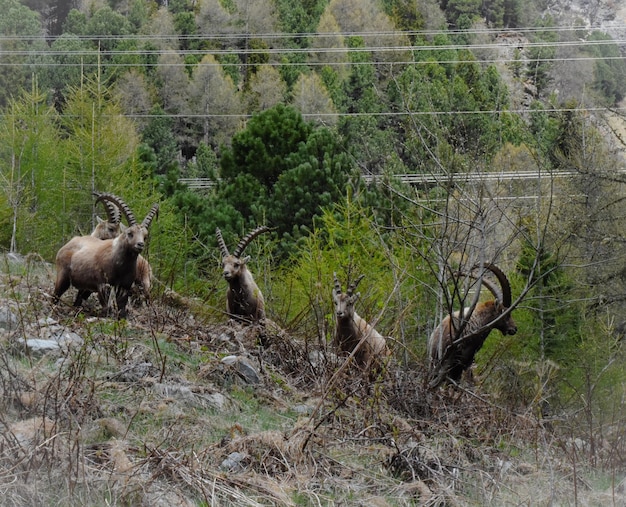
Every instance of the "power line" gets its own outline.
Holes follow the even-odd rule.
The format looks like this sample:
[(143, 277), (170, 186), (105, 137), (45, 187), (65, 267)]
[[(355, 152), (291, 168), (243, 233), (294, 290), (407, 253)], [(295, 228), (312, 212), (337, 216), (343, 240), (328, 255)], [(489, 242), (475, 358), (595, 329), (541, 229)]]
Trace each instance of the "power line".
[[(596, 31), (605, 32), (607, 27), (617, 31), (626, 30), (626, 24), (617, 23), (605, 26), (595, 25), (585, 25), (542, 27), (488, 28), (453, 29), (393, 30), (340, 31), (332, 32), (276, 32), (254, 33), (249, 32), (180, 34), (175, 33), (171, 34), (62, 34), (81, 40), (167, 40), (171, 39), (188, 40), (220, 40), (243, 39), (306, 39), (348, 37), (379, 37), (383, 36), (408, 37), (416, 37), (420, 36), (429, 37), (440, 35), (493, 35), (551, 33), (590, 33)], [(13, 40), (48, 41), (60, 37), (51, 37), (41, 34), (29, 34), (19, 35), (0, 35), (0, 40)]]

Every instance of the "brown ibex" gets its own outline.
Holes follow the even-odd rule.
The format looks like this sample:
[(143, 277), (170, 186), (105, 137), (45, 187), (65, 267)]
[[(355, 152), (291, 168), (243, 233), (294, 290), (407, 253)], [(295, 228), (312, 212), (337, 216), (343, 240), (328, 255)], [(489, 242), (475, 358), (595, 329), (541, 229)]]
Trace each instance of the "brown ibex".
[[(117, 237), (126, 227), (121, 222), (121, 216), (119, 208), (115, 204), (104, 198), (100, 197), (106, 195), (97, 191), (92, 193), (98, 198), (96, 202), (102, 202), (107, 212), (107, 221), (97, 217), (98, 223), (91, 235), (92, 236), (103, 240)], [(143, 256), (139, 255), (137, 259), (136, 276), (135, 284), (139, 287), (145, 299), (149, 299), (152, 280), (152, 269), (149, 263)], [(114, 196), (117, 200), (122, 200), (118, 197)]]
[(354, 355), (355, 363), (362, 368), (368, 368), (378, 363), (383, 356), (388, 356), (390, 352), (387, 346), (385, 338), (371, 325), (356, 313), (354, 306), (361, 293), (354, 293), (357, 286), (364, 276), (362, 275), (349, 285), (345, 294), (335, 272), (334, 275), (334, 287), (332, 293), (336, 319), (336, 323), (334, 340), (337, 347), (344, 353), (351, 354), (357, 346), (361, 345)]
[(492, 330), (497, 329), (504, 335), (513, 335), (517, 333), (517, 326), (511, 315), (511, 306), (512, 300), (510, 283), (504, 273), (496, 266), (492, 264), (485, 264), (484, 269), (493, 272), (499, 283), (499, 287), (491, 280), (483, 276), (476, 277), (472, 272), (480, 266), (475, 266), (467, 276), (480, 280), (483, 285), (488, 288), (496, 300), (477, 303), (472, 311), (471, 307), (465, 308), (462, 315), (460, 311), (456, 311), (451, 315), (447, 315), (431, 334), (428, 341), (428, 351), (430, 366), (430, 379), (429, 386), (434, 389), (447, 379), (458, 383), (465, 370), (471, 367), (475, 356)]
[(97, 292), (101, 304), (105, 310), (109, 310), (108, 302), (109, 286), (115, 289), (118, 317), (125, 317), (127, 313), (126, 307), (130, 289), (136, 278), (137, 259), (139, 254), (144, 249), (149, 227), (158, 211), (158, 204), (154, 204), (140, 225), (138, 224), (131, 210), (121, 199), (110, 194), (101, 194), (97, 200), (103, 199), (112, 202), (120, 208), (128, 220), (129, 226), (114, 239), (101, 240), (91, 236), (74, 238), (60, 249), (56, 257), (57, 276), (54, 292), (54, 300), (58, 301), (71, 285), (79, 291), (74, 304), (78, 306), (91, 292)]
[(240, 322), (260, 322), (265, 320), (265, 305), (263, 296), (247, 266), (250, 256), (241, 257), (248, 244), (259, 235), (270, 230), (267, 226), (260, 226), (251, 231), (240, 240), (232, 254), (230, 254), (222, 236), (220, 229), (216, 228), (217, 241), (222, 255), (223, 276), (229, 285), (227, 292), (227, 311), (230, 317)]
[[(107, 214), (107, 220), (97, 217), (97, 224), (91, 234), (93, 237), (104, 240), (105, 239), (113, 239), (119, 235), (123, 227), (121, 223), (121, 215), (118, 207), (109, 201), (102, 199), (98, 202), (102, 202), (105, 207)], [(102, 194), (98, 192), (93, 192), (94, 196), (99, 199)]]

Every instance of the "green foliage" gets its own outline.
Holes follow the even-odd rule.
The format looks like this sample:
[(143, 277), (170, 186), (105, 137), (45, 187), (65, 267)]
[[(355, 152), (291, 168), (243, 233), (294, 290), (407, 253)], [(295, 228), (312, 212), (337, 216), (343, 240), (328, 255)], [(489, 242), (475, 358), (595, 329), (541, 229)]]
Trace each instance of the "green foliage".
[[(405, 127), (409, 138), (415, 133), (420, 135), (416, 140), (416, 164), (423, 164), (435, 153), (440, 153), (447, 145), (459, 153), (477, 159), (490, 158), (504, 142), (519, 137), (520, 122), (511, 121), (511, 116), (500, 113), (508, 108), (508, 91), (494, 67), (481, 68), (470, 53), (442, 48), (438, 56), (439, 61), (458, 61), (458, 63), (420, 63), (407, 67), (399, 77), (390, 85), (389, 96), (399, 110), (418, 112), (461, 111), (465, 114), (447, 115), (421, 115), (417, 117), (407, 116)], [(488, 115), (482, 111), (494, 112)]]
[(0, 54), (0, 107), (7, 105), (11, 98), (17, 99), (22, 89), (28, 89), (31, 76), (31, 71), (28, 65), (23, 63), (33, 63), (33, 56), (24, 57), (20, 54), (34, 54), (45, 49), (45, 44), (43, 39), (31, 37), (40, 35), (41, 29), (38, 18), (38, 14), (22, 4), (17, 0), (0, 0), (0, 36), (5, 37), (2, 42), (2, 50)]
[(607, 42), (604, 44), (597, 44), (589, 45), (588, 52), (594, 56), (600, 58), (595, 61), (594, 83), (594, 87), (598, 92), (602, 94), (605, 103), (609, 106), (617, 105), (626, 95), (626, 63), (622, 57), (619, 48), (610, 36), (604, 33), (597, 31), (593, 31), (587, 39), (591, 42)]
[(57, 128), (58, 119), (54, 110), (46, 106), (46, 97), (36, 89), (31, 93), (23, 93), (19, 100), (15, 100), (7, 107), (0, 124), (0, 168), (3, 226), (2, 239), (4, 248), (25, 253), (36, 252), (48, 259), (52, 259), (63, 233), (72, 232), (62, 208), (65, 197), (72, 199), (71, 193), (66, 193), (60, 177), (67, 161)]
[(264, 187), (272, 187), (278, 179), (279, 175), (289, 167), (288, 155), (297, 151), (300, 143), (305, 142), (311, 131), (311, 126), (305, 123), (300, 114), (294, 108), (283, 105), (279, 105), (270, 109), (254, 115), (247, 124), (246, 129), (236, 134), (233, 138), (231, 148), (225, 150), (221, 159), (221, 176), (225, 179), (233, 179), (241, 173), (250, 175), (258, 180)]
[(460, 28), (469, 28), (468, 23), (471, 25), (472, 21), (477, 18), (481, 11), (481, 0), (447, 0), (445, 6), (445, 12), (448, 22), (455, 27)]
[(64, 103), (66, 92), (69, 87), (78, 87), (84, 75), (94, 75), (97, 71), (97, 56), (92, 53), (84, 54), (89, 48), (89, 44), (72, 33), (65, 33), (53, 41), (50, 47), (51, 55), (51, 65), (44, 68), (42, 79), (42, 85), (52, 90), (54, 100), (59, 106)]
[(283, 172), (274, 186), (269, 200), (266, 205), (269, 221), (276, 230), (288, 251), (292, 242), (296, 241), (310, 230), (316, 217), (320, 214), (322, 208), (338, 202), (342, 199), (351, 176), (356, 176), (354, 164), (337, 139), (337, 137), (330, 129), (320, 128), (311, 133), (305, 144), (300, 145), (300, 149), (288, 158), (292, 168)]
[(169, 166), (175, 161), (178, 151), (178, 146), (173, 133), (173, 120), (167, 116), (160, 106), (155, 106), (151, 111), (151, 117), (149, 122), (142, 132), (142, 140), (154, 153), (156, 162), (155, 173), (161, 175), (165, 174)]
[(552, 66), (551, 61), (556, 56), (556, 46), (548, 44), (557, 41), (558, 37), (555, 31), (548, 29), (555, 25), (551, 17), (547, 16), (536, 24), (537, 28), (546, 28), (546, 30), (538, 30), (533, 32), (532, 43), (549, 43), (547, 44), (538, 44), (529, 49), (528, 56), (529, 61), (527, 67), (526, 75), (536, 86), (538, 93), (543, 92), (551, 81), (550, 71)]
[(532, 358), (549, 359), (562, 364), (568, 364), (571, 359), (570, 355), (579, 341), (579, 328), (581, 324), (582, 308), (570, 303), (573, 299), (573, 280), (561, 267), (561, 262), (558, 256), (541, 248), (539, 252), (534, 246), (527, 242), (523, 244), (522, 252), (518, 261), (518, 271), (534, 284), (526, 300), (533, 301), (532, 310), (526, 310), (527, 320), (522, 327), (527, 351), (533, 351)]
[(419, 30), (424, 28), (424, 13), (420, 11), (420, 7), (417, 2), (408, 0), (385, 0), (383, 3), (383, 7), (387, 15), (388, 15), (394, 20), (394, 24), (400, 29), (404, 31), (412, 31)]

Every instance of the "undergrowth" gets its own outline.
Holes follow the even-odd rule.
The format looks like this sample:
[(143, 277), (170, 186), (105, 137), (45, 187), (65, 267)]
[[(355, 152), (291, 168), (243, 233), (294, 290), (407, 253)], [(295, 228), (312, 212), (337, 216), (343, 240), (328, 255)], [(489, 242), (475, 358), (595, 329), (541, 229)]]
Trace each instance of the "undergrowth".
[[(54, 307), (45, 288), (51, 286), (50, 268), (39, 261), (15, 266), (0, 277), (0, 302), (18, 318), (0, 334), (0, 489), (3, 506), (44, 505), (238, 505), (623, 505), (624, 463), (619, 452), (624, 426), (616, 415), (614, 424), (605, 426), (592, 451), (584, 433), (525, 397), (506, 395), (506, 384), (488, 387), (479, 381), (433, 391), (425, 389), (425, 366), (418, 357), (410, 361), (393, 355), (377, 375), (366, 375), (343, 362), (329, 346), (269, 322), (264, 330), (201, 316), (201, 302), (179, 299), (171, 306), (172, 294), (155, 294), (151, 301), (134, 306), (127, 322), (98, 318), (96, 304), (78, 313), (67, 303)], [(83, 341), (60, 352), (42, 355), (30, 353), (23, 340), (46, 335), (52, 325), (79, 336)], [(253, 382), (224, 358), (242, 358), (259, 376)]]

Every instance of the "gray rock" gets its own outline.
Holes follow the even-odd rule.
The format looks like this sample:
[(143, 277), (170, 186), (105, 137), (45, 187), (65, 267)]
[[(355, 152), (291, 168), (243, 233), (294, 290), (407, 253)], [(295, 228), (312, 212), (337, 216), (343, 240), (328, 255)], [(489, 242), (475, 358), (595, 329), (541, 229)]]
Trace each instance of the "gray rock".
[(18, 317), (7, 307), (0, 307), (0, 329), (4, 329), (9, 331), (16, 330), (18, 323)]
[(43, 355), (47, 353), (61, 353), (61, 345), (55, 340), (47, 340), (34, 338), (30, 338), (23, 341), (21, 339), (18, 343), (23, 347), (23, 349), (27, 352), (34, 355)]
[(234, 452), (229, 454), (225, 460), (220, 464), (220, 468), (224, 470), (231, 471), (239, 471), (243, 469), (242, 461), (248, 456), (244, 453)]
[(229, 403), (229, 399), (220, 393), (214, 393), (204, 396), (203, 398), (210, 407), (214, 409), (219, 411), (223, 411)]
[(261, 380), (255, 368), (243, 357), (230, 355), (223, 358), (222, 363), (232, 367), (239, 375), (242, 378), (249, 384), (259, 384)]
[(79, 347), (83, 345), (84, 341), (81, 336), (76, 333), (69, 331), (61, 331), (51, 336), (51, 339), (56, 341), (62, 349), (67, 350), (74, 347)]
[(153, 387), (153, 390), (158, 394), (167, 398), (174, 399), (178, 401), (187, 401), (185, 402), (194, 401), (195, 396), (189, 387), (175, 384), (156, 383)]

